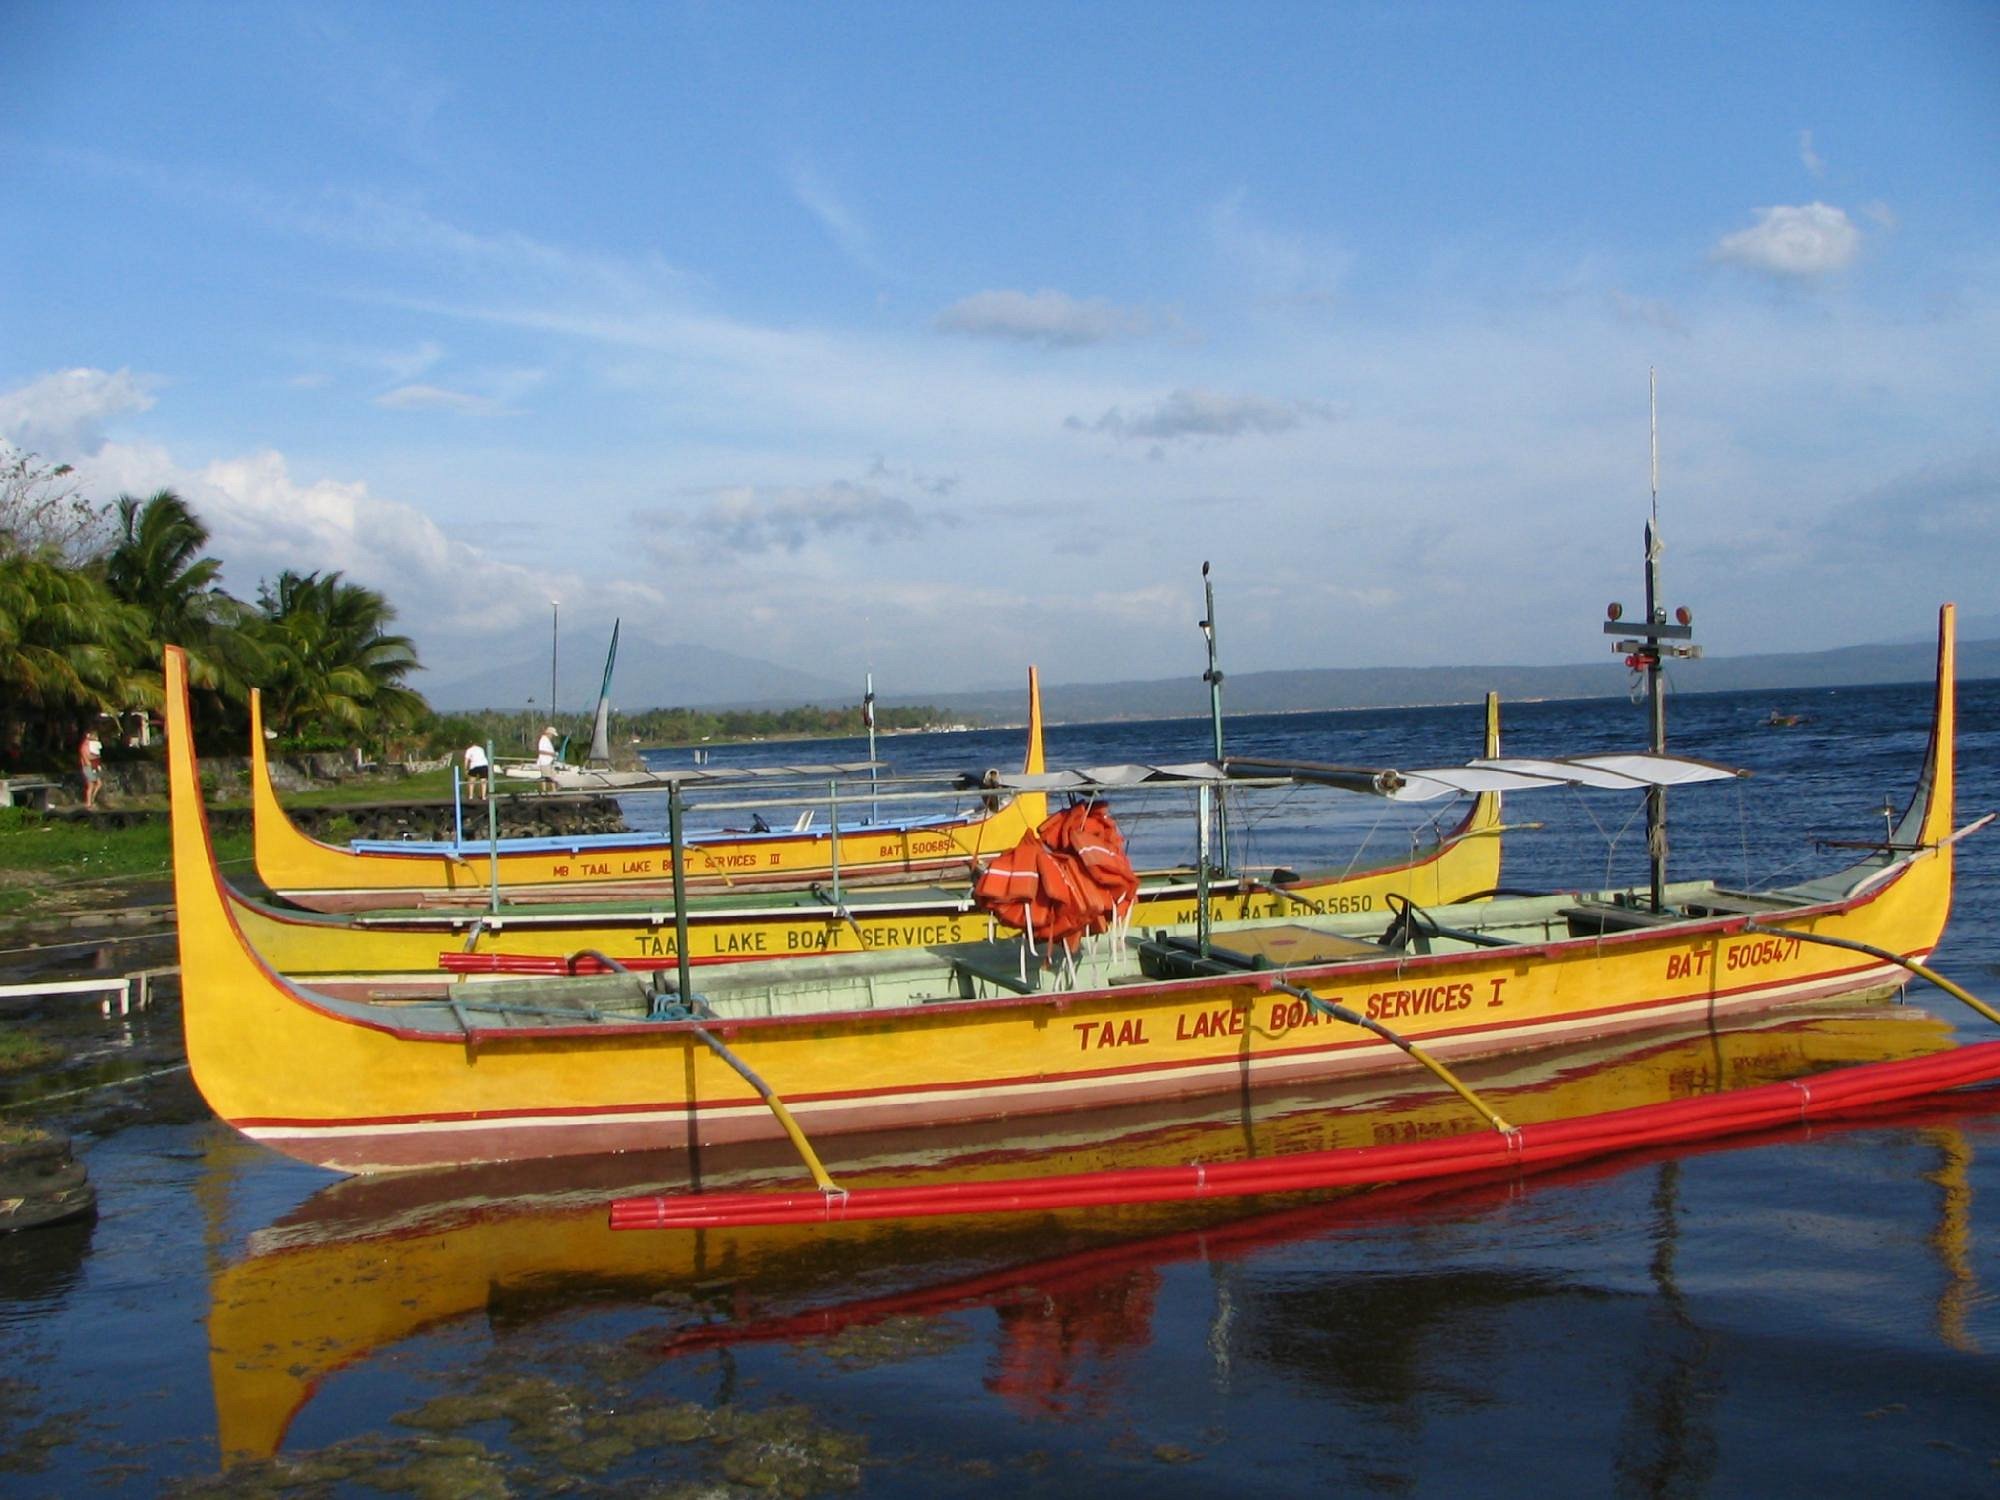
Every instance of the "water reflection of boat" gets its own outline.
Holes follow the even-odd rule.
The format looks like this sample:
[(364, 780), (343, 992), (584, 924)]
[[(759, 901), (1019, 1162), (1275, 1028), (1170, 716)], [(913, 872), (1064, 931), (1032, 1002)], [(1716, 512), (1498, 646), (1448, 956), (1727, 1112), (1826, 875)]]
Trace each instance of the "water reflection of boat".
[[(328, 1374), (467, 1313), (538, 1315), (607, 1296), (671, 1308), (662, 1353), (757, 1339), (792, 1339), (978, 1303), (1007, 1309), (994, 1389), (1043, 1411), (1075, 1399), (1066, 1362), (1147, 1335), (1155, 1267), (1187, 1254), (1237, 1253), (1438, 1201), (1475, 1207), (1524, 1189), (1514, 1182), (1459, 1195), (1394, 1189), (1254, 1215), (1260, 1203), (1171, 1205), (918, 1224), (862, 1223), (632, 1236), (609, 1230), (602, 1204), (614, 1192), (751, 1187), (795, 1180), (798, 1168), (780, 1142), (747, 1142), (724, 1149), (486, 1167), (340, 1181), (251, 1237), (246, 1253), (214, 1275), (208, 1336), (222, 1450), (237, 1457), (274, 1453), (294, 1415)], [(960, 1130), (855, 1136), (841, 1141), (840, 1173), (860, 1186), (1009, 1176), (1028, 1161), (1049, 1171), (1242, 1158), (1303, 1150), (1440, 1137), (1480, 1126), (1456, 1101), (1392, 1077), (1278, 1096), (1116, 1110)], [(1951, 1046), (1950, 1028), (1916, 1008), (1841, 1005), (1779, 1012), (1621, 1049), (1608, 1042), (1469, 1066), (1474, 1083), (1522, 1123), (1712, 1093), (1879, 1058), (1924, 1056)]]

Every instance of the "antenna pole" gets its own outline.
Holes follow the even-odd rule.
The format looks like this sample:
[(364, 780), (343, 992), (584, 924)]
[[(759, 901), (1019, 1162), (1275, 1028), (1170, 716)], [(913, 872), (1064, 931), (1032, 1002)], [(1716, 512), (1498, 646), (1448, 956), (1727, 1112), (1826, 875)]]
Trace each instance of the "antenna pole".
[[(1644, 534), (1645, 611), (1643, 624), (1636, 629), (1622, 621), (1622, 606), (1612, 604), (1604, 632), (1638, 636), (1615, 644), (1633, 668), (1645, 674), (1648, 701), (1649, 747), (1655, 755), (1666, 752), (1663, 662), (1666, 657), (1693, 659), (1701, 656), (1701, 647), (1690, 644), (1692, 615), (1684, 607), (1676, 612), (1677, 623), (1669, 623), (1659, 584), (1659, 561), (1663, 548), (1658, 519), (1659, 460), (1658, 455), (1656, 374), (1649, 369), (1649, 419), (1651, 434), (1651, 512)], [(1650, 899), (1654, 911), (1664, 911), (1668, 846), (1665, 788), (1653, 785), (1647, 791), (1647, 837), (1650, 868)]]
[[(1209, 685), (1214, 759), (1219, 767), (1225, 755), (1221, 703), (1221, 688), (1224, 676), (1218, 665), (1218, 649), (1215, 631), (1214, 593), (1209, 561), (1202, 564), (1205, 599), (1205, 615), (1199, 623), (1207, 643), (1208, 667), (1203, 679)], [(1217, 798), (1216, 811), (1217, 847), (1219, 851), (1218, 872), (1227, 878), (1229, 869), (1226, 802)]]
[(879, 768), (874, 764), (877, 758), (876, 735), (875, 695), (872, 680), (872, 670), (865, 673), (863, 714), (868, 740), (868, 758), (870, 762), (871, 800), (871, 822), (880, 823), (879, 802), (875, 800), (878, 790)]

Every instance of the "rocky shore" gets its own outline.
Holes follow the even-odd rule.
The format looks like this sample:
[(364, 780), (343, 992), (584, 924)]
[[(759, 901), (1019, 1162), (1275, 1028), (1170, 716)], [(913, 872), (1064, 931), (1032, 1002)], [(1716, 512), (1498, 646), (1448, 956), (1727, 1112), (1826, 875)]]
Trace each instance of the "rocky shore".
[(70, 1221), (95, 1212), (97, 1198), (82, 1164), (75, 1159), (69, 1137), (37, 1128), (10, 1127), (0, 1132), (0, 1234)]

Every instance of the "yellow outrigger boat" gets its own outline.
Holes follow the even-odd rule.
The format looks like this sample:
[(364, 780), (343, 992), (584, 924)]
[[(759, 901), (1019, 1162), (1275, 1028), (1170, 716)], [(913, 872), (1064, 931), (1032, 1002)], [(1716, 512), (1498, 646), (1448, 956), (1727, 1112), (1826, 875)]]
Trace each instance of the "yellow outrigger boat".
[[(661, 834), (581, 835), (479, 842), (405, 843), (343, 848), (308, 837), (286, 814), (270, 778), (258, 693), (252, 691), (250, 768), (254, 859), (259, 876), (271, 891), (294, 905), (318, 911), (351, 911), (420, 904), (479, 904), (496, 888), (515, 898), (599, 900), (656, 896), (670, 890), (673, 839)], [(706, 886), (744, 887), (839, 877), (870, 879), (974, 872), (979, 863), (1009, 849), (1047, 816), (1046, 797), (1033, 791), (1010, 796), (971, 792), (975, 810), (964, 814), (773, 831), (690, 833), (679, 839), (687, 881)], [(1025, 775), (1044, 770), (1043, 723), (1037, 675), (1031, 667)]]
[[(320, 989), (361, 996), (439, 990), (461, 975), (601, 973), (615, 964), (634, 971), (673, 969), (680, 953), (679, 925), (670, 893), (652, 901), (385, 910), (338, 914), (287, 911), (224, 889), (236, 928), (271, 969)], [(993, 942), (1005, 933), (964, 887), (861, 887), (833, 901), (824, 890), (690, 895), (685, 920), (690, 963), (697, 967), (791, 957), (854, 955), (892, 949)], [(1207, 905), (1217, 922), (1326, 911), (1390, 913), (1392, 897), (1430, 906), (1462, 901), (1494, 889), (1501, 853), (1500, 797), (1486, 792), (1439, 842), (1413, 858), (1294, 878), (1269, 871), (1218, 878), (1208, 883)], [(1128, 918), (1139, 926), (1186, 927), (1194, 922), (1202, 899), (1198, 876), (1182, 870), (1146, 875)]]
[[(337, 914), (293, 911), (255, 901), (225, 886), (225, 900), (238, 930), (271, 969), (324, 990), (363, 997), (441, 990), (459, 975), (594, 973), (618, 965), (637, 971), (677, 968), (683, 930), (691, 966), (995, 941), (1005, 932), (965, 885), (858, 885), (837, 894), (818, 884), (807, 890), (765, 889), (687, 894), (681, 916), (669, 890), (653, 900), (511, 902), (488, 909), (454, 903)], [(1147, 871), (1122, 922), (1128, 926), (1188, 927), (1204, 904), (1213, 921), (1247, 920), (1296, 912), (1389, 915), (1392, 897), (1432, 907), (1491, 893), (1501, 877), (1501, 795), (1481, 791), (1460, 819), (1406, 857), (1315, 872), (1241, 868), (1205, 879), (1196, 869)], [(180, 744), (185, 718), (179, 698), (168, 695), (169, 741)], [(1498, 753), (1498, 701), (1488, 700), (1484, 752)]]
[[(1891, 992), (1902, 982), (1902, 961), (1927, 957), (1944, 931), (1953, 882), (1953, 680), (1953, 610), (1941, 611), (1932, 738), (1916, 795), (1888, 841), (1845, 870), (1781, 889), (1752, 892), (1655, 876), (1652, 889), (1578, 892), (1425, 908), (1403, 902), (1387, 933), (1376, 915), (1208, 921), (1197, 935), (1147, 933), (1051, 975), (1004, 942), (724, 966), (704, 972), (701, 990), (655, 991), (644, 976), (461, 984), (439, 1000), (339, 998), (286, 979), (248, 941), (213, 862), (192, 751), (177, 743), (170, 758), (184, 1012), (192, 1074), (216, 1113), (254, 1139), (309, 1162), (351, 1172), (629, 1150), (776, 1136), (789, 1115), (816, 1133), (980, 1119), (1313, 1080), (1402, 1064), (1408, 1042), (1445, 1056), (1515, 1051), (1834, 994)], [(185, 692), (185, 663), (168, 655), (168, 701)]]

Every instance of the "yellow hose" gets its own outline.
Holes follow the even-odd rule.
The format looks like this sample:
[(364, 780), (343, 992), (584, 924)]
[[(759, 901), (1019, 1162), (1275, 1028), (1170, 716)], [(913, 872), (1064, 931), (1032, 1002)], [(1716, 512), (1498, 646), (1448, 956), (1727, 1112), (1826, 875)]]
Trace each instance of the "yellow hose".
[(1278, 981), (1272, 987), (1302, 999), (1315, 1011), (1375, 1033), (1402, 1050), (1447, 1085), (1500, 1133), (1510, 1133), (1514, 1128), (1443, 1064), (1426, 1050), (1384, 1025), (1345, 1006), (1328, 1002), (1306, 989)]

